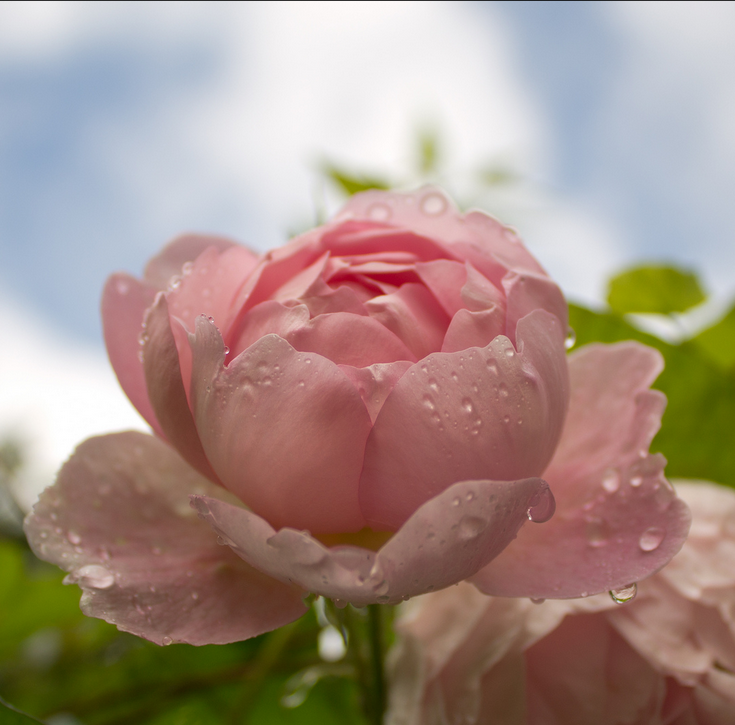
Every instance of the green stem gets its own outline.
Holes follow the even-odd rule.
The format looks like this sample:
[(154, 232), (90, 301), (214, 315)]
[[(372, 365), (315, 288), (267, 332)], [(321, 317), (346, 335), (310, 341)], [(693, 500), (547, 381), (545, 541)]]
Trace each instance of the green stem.
[(370, 647), (370, 667), (372, 678), (372, 720), (375, 725), (382, 725), (386, 702), (384, 667), (384, 657), (382, 608), (381, 604), (370, 604), (368, 608)]

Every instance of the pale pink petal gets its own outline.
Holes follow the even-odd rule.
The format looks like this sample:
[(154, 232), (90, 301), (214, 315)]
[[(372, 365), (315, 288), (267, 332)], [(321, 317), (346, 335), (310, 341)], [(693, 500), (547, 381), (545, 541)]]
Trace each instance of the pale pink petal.
[(275, 300), (268, 300), (257, 305), (241, 318), (237, 331), (233, 331), (229, 341), (229, 349), (228, 360), (232, 360), (264, 336), (268, 334), (276, 334), (286, 339), (293, 330), (301, 328), (309, 322), (310, 317), (308, 308), (304, 305), (287, 306)]
[(497, 305), (489, 309), (478, 311), (471, 311), (463, 308), (455, 314), (445, 334), (441, 350), (443, 352), (457, 352), (473, 347), (485, 347), (499, 335), (505, 335), (505, 315), (503, 309)]
[(398, 381), (412, 364), (410, 361), (400, 360), (392, 363), (380, 363), (361, 368), (345, 365), (339, 365), (339, 367), (351, 381), (358, 391), (368, 411), (373, 424), (386, 398)]
[(226, 547), (218, 546), (211, 528), (199, 521), (189, 505), (189, 494), (223, 495), (223, 490), (199, 476), (161, 440), (134, 431), (90, 439), (82, 444), (62, 469), (55, 485), (44, 491), (25, 524), (28, 541), (38, 556), (54, 563), (70, 573), (66, 581), (82, 587), (82, 611), (157, 643), (221, 644), (246, 639), (293, 621), (306, 611), (299, 589), (285, 585), (248, 566)]
[(197, 425), (207, 457), (225, 486), (275, 526), (292, 526), (322, 533), (356, 531), (366, 526), (358, 504), (358, 484), (365, 442), (370, 429), (370, 418), (355, 387), (336, 365), (320, 355), (300, 353), (276, 335), (267, 335), (238, 356), (226, 368), (224, 343), (215, 326), (202, 316), (197, 320), (196, 333), (190, 337), (193, 355), (192, 404)]
[(365, 304), (369, 314), (397, 336), (412, 352), (416, 359), (421, 359), (433, 352), (439, 351), (450, 320), (445, 312), (428, 289), (422, 285), (409, 283), (402, 286), (395, 293), (374, 298)]
[(299, 351), (316, 353), (339, 365), (348, 365), (356, 367), (364, 367), (379, 363), (388, 363), (398, 360), (416, 361), (416, 355), (392, 332), (373, 317), (352, 314), (345, 312), (335, 312), (323, 314), (313, 318), (301, 327), (291, 330), (287, 337), (289, 343)]
[[(196, 318), (202, 314), (212, 317), (219, 328), (225, 330), (233, 314), (231, 308), (235, 295), (255, 269), (258, 261), (251, 252), (244, 247), (238, 245), (222, 250), (212, 247), (207, 248), (192, 262), (186, 265), (182, 274), (174, 279), (174, 283), (168, 287), (167, 298), (170, 315), (182, 321), (188, 330), (193, 330)], [(188, 352), (188, 342), (185, 334), (178, 342), (180, 354)]]
[(140, 355), (142, 348), (140, 342), (146, 309), (152, 305), (156, 292), (155, 288), (124, 273), (117, 273), (108, 278), (103, 291), (101, 307), (104, 339), (108, 355), (121, 387), (134, 406), (153, 429), (161, 435), (161, 430), (148, 397), (142, 361)]
[(360, 489), (362, 511), (373, 529), (396, 529), (422, 504), (456, 481), (475, 479), (510, 480), (537, 475), (546, 467), (561, 434), (566, 408), (567, 375), (565, 354), (556, 318), (541, 310), (519, 322), (519, 348), (518, 353), (504, 336), (497, 337), (485, 348), (472, 348), (463, 352), (431, 354), (404, 374), (384, 403), (368, 440)]
[(634, 723), (638, 725), (649, 725), (654, 722), (665, 696), (665, 681), (647, 662), (633, 651), (627, 644), (607, 623), (603, 615), (571, 617), (525, 653), (527, 682), (528, 722), (533, 724), (554, 723), (561, 725), (588, 725), (592, 723)]
[[(156, 256), (149, 261), (144, 272), (145, 280), (160, 290), (165, 290), (173, 276), (181, 275), (183, 266), (188, 262), (192, 262), (204, 251), (210, 247), (223, 251), (237, 244), (226, 238), (210, 235), (187, 234), (178, 237), (172, 241)], [(246, 250), (254, 261), (257, 257), (253, 253)]]
[(326, 266), (329, 260), (329, 252), (326, 252), (310, 265), (293, 276), (271, 294), (271, 298), (282, 302), (285, 301), (299, 298), (316, 285), (318, 289), (324, 284), (321, 280)]
[(198, 471), (212, 480), (217, 480), (204, 452), (189, 405), (182, 378), (180, 362), (171, 327), (165, 294), (159, 293), (155, 303), (149, 310), (146, 319), (143, 352), (143, 366), (151, 404), (166, 437), (184, 459)]
[[(677, 481), (675, 485), (677, 493), (692, 511), (692, 525), (686, 542), (682, 549), (660, 574), (673, 587), (683, 596), (714, 606), (724, 607), (723, 611), (735, 610), (735, 523), (735, 496), (731, 490), (723, 486), (705, 482), (689, 482)], [(730, 616), (731, 625), (735, 630), (735, 617)]]
[(312, 317), (323, 314), (337, 312), (344, 312), (367, 317), (367, 311), (364, 306), (365, 299), (355, 291), (354, 287), (343, 284), (333, 289), (324, 284), (324, 289), (315, 295), (315, 285), (307, 292), (308, 296), (301, 297), (299, 301), (306, 305)]
[(559, 287), (546, 276), (534, 275), (528, 273), (520, 274), (512, 271), (503, 280), (503, 286), (505, 290), (507, 300), (505, 333), (513, 342), (518, 321), (536, 309), (544, 309), (557, 317), (561, 324), (565, 334), (568, 326), (568, 315), (567, 304)]
[(199, 512), (232, 549), (248, 563), (280, 581), (297, 584), (308, 591), (360, 606), (376, 602), (394, 603), (433, 589), (440, 589), (460, 581), (502, 551), (527, 519), (527, 512), (549, 489), (539, 478), (509, 482), (479, 481), (459, 482), (419, 508), (396, 534), (377, 552), (351, 546), (326, 547), (307, 533), (284, 527), (277, 533), (267, 522), (250, 511), (207, 496), (194, 496), (193, 503)]
[[(462, 287), (460, 293), (464, 308), (474, 311), (482, 311), (496, 306), (505, 311), (506, 303), (505, 295), (473, 266), (470, 262), (466, 262), (466, 282)], [(529, 308), (527, 312), (533, 311)]]
[(557, 515), (542, 527), (525, 527), (505, 552), (472, 580), (484, 592), (501, 596), (526, 596), (542, 598), (570, 598), (621, 587), (650, 575), (665, 565), (681, 547), (689, 528), (690, 513), (662, 475), (665, 460), (659, 455), (648, 455), (647, 448), (659, 426), (664, 402), (662, 394), (647, 389), (662, 367), (658, 352), (634, 342), (611, 345), (589, 345), (569, 357), (572, 394), (564, 432), (554, 457), (544, 474), (557, 499)]
[(447, 314), (451, 317), (460, 309), (466, 306), (461, 295), (461, 291), (467, 280), (467, 268), (459, 262), (441, 259), (428, 262), (416, 264), (416, 271), (422, 281), (441, 305)]
[(680, 596), (659, 577), (654, 577), (642, 583), (634, 606), (621, 606), (607, 613), (608, 620), (628, 642), (636, 650), (660, 672), (674, 676), (683, 684), (694, 686), (714, 664), (714, 652), (701, 639), (703, 619), (695, 615), (698, 604)]
[(696, 714), (696, 725), (731, 725), (735, 711), (735, 675), (729, 672), (714, 669), (709, 672), (704, 681), (694, 692), (694, 704), (693, 709)]

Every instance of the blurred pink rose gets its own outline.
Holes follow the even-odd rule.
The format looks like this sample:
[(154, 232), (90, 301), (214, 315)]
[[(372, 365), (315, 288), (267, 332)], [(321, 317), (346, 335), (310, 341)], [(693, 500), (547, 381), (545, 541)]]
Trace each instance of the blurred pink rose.
[[(573, 395), (585, 399), (601, 430), (567, 422), (577, 440), (562, 446), (561, 462), (547, 469), (561, 435), (570, 396), (565, 344), (568, 311), (563, 296), (513, 232), (479, 211), (461, 215), (439, 189), (425, 188), (411, 194), (368, 192), (355, 196), (332, 221), (261, 257), (224, 239), (190, 236), (176, 240), (148, 264), (143, 281), (117, 273), (106, 284), (102, 306), (106, 346), (122, 387), (157, 435), (123, 433), (84, 442), (28, 517), (27, 532), (35, 552), (65, 568), (83, 589), (83, 610), (155, 641), (220, 642), (242, 639), (291, 621), (302, 613), (305, 590), (350, 603), (395, 602), (475, 576), (483, 590), (538, 596), (576, 596), (583, 590), (600, 591), (657, 570), (678, 550), (686, 531), (686, 513), (661, 476), (663, 461), (646, 455), (663, 403), (660, 395), (646, 390), (661, 365), (656, 354), (634, 345), (594, 351)], [(573, 489), (580, 477), (601, 477), (610, 465), (642, 485), (607, 494), (591, 506), (605, 515), (617, 541), (590, 556), (580, 541), (580, 513)], [(562, 523), (546, 537), (520, 536), (494, 568), (486, 568), (515, 537), (527, 519), (545, 522), (554, 511), (554, 498), (541, 476), (546, 469), (564, 493)], [(651, 525), (663, 530), (662, 545), (642, 556), (636, 544), (641, 531)], [(582, 464), (564, 462), (576, 445), (591, 450)], [(190, 517), (189, 494), (198, 513), (210, 526)]]
[(585, 599), (548, 601), (537, 605), (527, 599), (488, 598), (467, 584), (415, 600), (397, 623), (403, 641), (394, 653), (391, 705), (386, 722), (390, 725), (429, 725), (435, 723), (488, 723), (498, 725), (731, 725), (735, 720), (735, 491), (709, 483), (679, 483), (677, 491), (693, 510), (691, 534), (678, 555), (661, 572), (639, 583), (636, 599), (618, 606), (605, 594)]

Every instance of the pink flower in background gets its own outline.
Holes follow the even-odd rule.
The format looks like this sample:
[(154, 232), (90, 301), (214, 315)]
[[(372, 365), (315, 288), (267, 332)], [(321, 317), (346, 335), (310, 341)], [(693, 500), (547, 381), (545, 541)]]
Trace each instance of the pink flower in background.
[[(647, 389), (661, 368), (658, 354), (636, 344), (589, 348), (566, 360), (567, 309), (563, 296), (513, 232), (479, 211), (461, 215), (438, 189), (425, 188), (409, 195), (371, 191), (355, 196), (332, 221), (261, 257), (224, 239), (188, 236), (175, 241), (147, 265), (143, 281), (118, 273), (106, 285), (102, 303), (106, 346), (122, 387), (157, 435), (127, 432), (83, 442), (29, 516), (25, 530), (38, 556), (61, 565), (83, 589), (83, 611), (157, 642), (226, 642), (249, 637), (291, 621), (304, 612), (305, 591), (358, 605), (397, 601), (474, 577), (482, 591), (513, 596), (566, 597), (618, 587), (661, 568), (681, 546), (688, 524), (686, 509), (662, 477), (663, 459), (646, 452), (659, 423), (664, 397)], [(657, 545), (642, 551), (638, 539), (654, 531)], [(607, 544), (589, 548), (590, 531)], [(580, 493), (595, 482), (595, 497)]]
[(508, 725), (731, 725), (735, 716), (735, 491), (711, 484), (681, 482), (676, 490), (692, 509), (691, 534), (678, 555), (657, 574), (639, 583), (637, 599), (619, 607), (605, 594), (585, 599), (548, 601), (537, 605), (527, 599), (488, 598), (467, 584), (415, 600), (396, 625), (403, 638), (394, 655), (391, 703), (387, 724), (420, 725), (450, 722)]

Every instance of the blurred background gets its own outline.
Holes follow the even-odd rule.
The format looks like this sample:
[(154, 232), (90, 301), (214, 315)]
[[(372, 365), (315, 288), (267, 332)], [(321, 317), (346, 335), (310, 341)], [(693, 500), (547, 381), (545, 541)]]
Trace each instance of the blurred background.
[(735, 2), (398, 2), (148, 3), (0, 2), (0, 306), (3, 322), (0, 368), (0, 441), (15, 441), (24, 458), (15, 484), (25, 508), (79, 441), (90, 434), (131, 427), (146, 428), (118, 388), (101, 344), (98, 297), (107, 274), (120, 268), (139, 275), (148, 257), (183, 230), (225, 234), (262, 251), (311, 226), (340, 205), (335, 168), (409, 187), (428, 177), (445, 185), (463, 207), (480, 206), (518, 228), (529, 247), (571, 298), (594, 307), (603, 303), (606, 279), (619, 268), (642, 261), (667, 260), (698, 272), (712, 296), (709, 310), (724, 310), (735, 294), (735, 44)]

